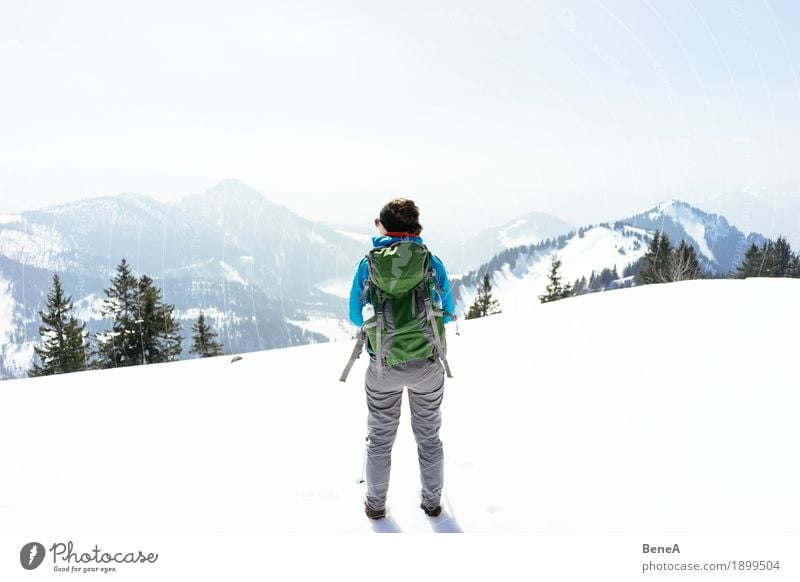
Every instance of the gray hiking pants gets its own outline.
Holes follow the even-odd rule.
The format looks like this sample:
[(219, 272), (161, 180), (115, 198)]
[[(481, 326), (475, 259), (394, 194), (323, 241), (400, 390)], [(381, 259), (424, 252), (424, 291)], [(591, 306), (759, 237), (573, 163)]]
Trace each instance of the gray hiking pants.
[(441, 423), (440, 406), (443, 398), (445, 373), (439, 361), (430, 359), (408, 362), (390, 367), (384, 367), (381, 382), (377, 376), (377, 364), (375, 357), (371, 356), (365, 379), (366, 398), (368, 410), (368, 434), (366, 473), (367, 492), (366, 499), (371, 508), (380, 509), (385, 507), (389, 483), (391, 464), (391, 452), (399, 424), (403, 391), (404, 386), (408, 388), (412, 429), (417, 443), (421, 483), (421, 499), (425, 505), (431, 507), (439, 505), (443, 484), (443, 449), (439, 434)]

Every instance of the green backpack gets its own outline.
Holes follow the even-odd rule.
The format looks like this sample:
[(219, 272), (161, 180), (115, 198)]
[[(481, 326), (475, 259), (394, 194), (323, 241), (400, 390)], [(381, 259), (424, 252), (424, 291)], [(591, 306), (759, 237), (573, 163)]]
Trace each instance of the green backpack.
[(355, 348), (340, 378), (343, 383), (366, 342), (377, 358), (379, 379), (384, 367), (415, 360), (437, 358), (441, 360), (448, 377), (452, 377), (446, 357), (445, 329), (443, 319), (446, 314), (455, 320), (455, 315), (433, 307), (433, 290), (443, 297), (430, 261), (430, 253), (425, 245), (409, 240), (400, 240), (388, 246), (372, 248), (366, 256), (368, 263), (368, 279), (362, 292), (359, 302), (363, 301), (368, 290), (374, 314), (366, 320), (359, 332)]

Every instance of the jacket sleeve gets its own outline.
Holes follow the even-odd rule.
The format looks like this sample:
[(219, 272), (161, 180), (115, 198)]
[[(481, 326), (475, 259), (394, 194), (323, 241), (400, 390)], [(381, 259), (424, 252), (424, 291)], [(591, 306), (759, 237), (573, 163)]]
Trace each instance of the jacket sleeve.
[[(444, 265), (438, 257), (434, 255), (432, 257), (432, 262), (438, 283), (443, 295), (442, 300), (442, 309), (448, 312), (454, 313), (454, 301), (448, 276)], [(449, 316), (445, 315), (443, 322), (447, 323), (453, 320)]]
[(364, 302), (360, 302), (359, 299), (367, 280), (368, 273), (366, 259), (362, 259), (356, 271), (351, 288), (349, 302), (349, 318), (352, 324), (358, 327), (363, 326), (363, 321), (362, 308), (364, 304), (369, 298), (369, 294), (365, 295)]

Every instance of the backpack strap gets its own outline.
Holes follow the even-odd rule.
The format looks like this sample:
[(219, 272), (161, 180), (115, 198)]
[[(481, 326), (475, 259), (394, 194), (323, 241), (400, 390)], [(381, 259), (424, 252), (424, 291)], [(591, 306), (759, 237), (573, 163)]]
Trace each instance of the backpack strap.
[(445, 356), (444, 353), (438, 328), (435, 319), (435, 317), (430, 298), (426, 297), (424, 301), (427, 316), (427, 320), (432, 330), (434, 337), (436, 349), (441, 360), (447, 375), (447, 377), (452, 378), (453, 377), (450, 371), (449, 365)]
[(370, 283), (369, 278), (365, 283), (364, 287), (359, 297), (359, 304), (363, 303), (367, 292), (368, 292), (370, 285)]
[(346, 382), (347, 377), (355, 361), (359, 358), (366, 340), (366, 328), (362, 327), (359, 332), (356, 344), (350, 358), (341, 375), (339, 380), (342, 382)]
[[(438, 282), (435, 271), (429, 268), (428, 273), (429, 278), (432, 279), (436, 290), (444, 304), (444, 294)], [(441, 312), (444, 315), (448, 316), (452, 321), (456, 322), (456, 335), (460, 335), (458, 329), (457, 316), (453, 313), (449, 311), (442, 309)]]
[(382, 380), (383, 370), (382, 341), (382, 334), (384, 319), (384, 301), (376, 287), (376, 299), (377, 303), (376, 316), (376, 343), (377, 377), (378, 381)]

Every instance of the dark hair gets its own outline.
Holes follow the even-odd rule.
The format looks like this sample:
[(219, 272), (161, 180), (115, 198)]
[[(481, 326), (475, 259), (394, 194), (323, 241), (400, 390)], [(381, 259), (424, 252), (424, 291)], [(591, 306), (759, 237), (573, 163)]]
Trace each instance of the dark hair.
[(413, 201), (405, 198), (394, 198), (383, 207), (380, 218), (387, 231), (392, 232), (407, 232), (413, 235), (421, 234), (422, 226), (419, 222), (419, 209)]

